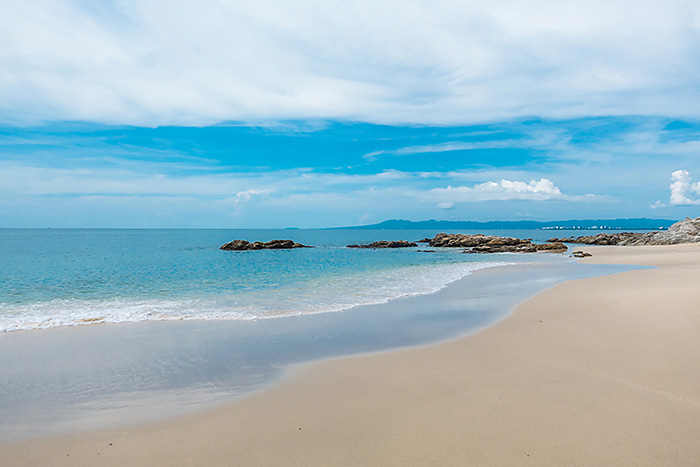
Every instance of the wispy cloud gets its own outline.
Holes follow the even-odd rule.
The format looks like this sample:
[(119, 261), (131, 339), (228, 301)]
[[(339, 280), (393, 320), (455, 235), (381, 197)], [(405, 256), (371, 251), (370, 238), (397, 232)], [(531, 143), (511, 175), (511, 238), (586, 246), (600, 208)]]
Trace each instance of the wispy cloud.
[[(570, 148), (571, 134), (564, 128), (526, 128), (521, 126), (516, 122), (512, 122), (510, 126), (515, 135), (505, 136), (506, 130), (477, 132), (461, 135), (468, 137), (494, 136), (493, 139), (474, 141), (448, 141), (430, 144), (404, 146), (392, 149), (387, 149), (372, 151), (362, 156), (367, 162), (373, 162), (384, 156), (404, 156), (416, 154), (447, 153), (447, 152), (496, 149), (540, 150), (553, 154), (560, 152), (567, 152)], [(508, 122), (503, 126), (508, 127)]]
[(663, 2), (610, 1), (566, 2), (488, 3), (479, 1), (415, 3), (400, 6), (389, 0), (336, 1), (321, 9), (315, 1), (278, 2), (238, 1), (168, 2), (164, 0), (131, 0), (103, 2), (28, 0), (1, 4), (0, 15), (0, 120), (7, 123), (72, 120), (141, 125), (204, 125), (225, 121), (259, 122), (292, 119), (333, 119), (391, 123), (445, 124), (492, 121), (534, 115), (558, 118), (586, 115), (672, 115), (698, 117), (700, 97), (695, 90), (700, 67), (695, 40), (699, 31), (700, 5), (682, 0)]
[(393, 155), (398, 156), (416, 154), (446, 152), (479, 149), (488, 149), (510, 147), (517, 145), (523, 145), (523, 142), (507, 141), (488, 141), (484, 142), (446, 142), (437, 144), (409, 146), (391, 150), (384, 150), (374, 151), (362, 156), (365, 160), (372, 161), (383, 155)]
[(199, 171), (171, 174), (151, 172), (151, 163), (132, 164), (130, 170), (109, 168), (88, 168), (68, 169), (40, 166), (31, 166), (0, 162), (0, 195), (11, 196), (37, 196), (72, 197), (95, 196), (191, 196), (228, 199), (237, 204), (247, 202), (257, 196), (274, 195), (285, 196), (293, 193), (312, 192), (324, 193), (330, 190), (345, 192), (363, 188), (390, 186), (421, 178), (418, 174), (390, 170), (372, 174), (323, 173), (307, 168), (258, 172), (248, 172), (208, 173)]

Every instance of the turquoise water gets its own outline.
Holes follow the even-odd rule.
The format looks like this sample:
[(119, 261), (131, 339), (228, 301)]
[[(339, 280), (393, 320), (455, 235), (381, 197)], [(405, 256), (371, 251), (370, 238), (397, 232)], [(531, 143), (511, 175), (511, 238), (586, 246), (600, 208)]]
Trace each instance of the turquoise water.
[[(171, 230), (6, 230), (0, 230), (0, 330), (0, 392), (0, 441), (119, 426), (185, 414), (251, 392), (278, 379), (289, 366), (314, 360), (428, 344), (474, 332), (504, 318), (519, 302), (558, 282), (629, 270), (625, 266), (579, 264), (561, 253), (467, 255), (454, 248), (423, 254), (417, 248), (397, 250), (362, 250), (345, 248), (345, 244), (396, 239), (415, 240), (435, 235), (433, 231)], [(236, 238), (255, 240), (289, 238), (316, 248), (285, 251), (227, 252), (217, 247)], [(495, 234), (546, 240), (547, 231), (500, 231)]]
[[(435, 231), (257, 230), (186, 230), (2, 229), (0, 235), (0, 332), (85, 324), (194, 319), (255, 319), (336, 311), (363, 305), (385, 302), (399, 297), (432, 293), (475, 270), (497, 264), (533, 261), (532, 255), (464, 255), (458, 250), (440, 250), (434, 253), (420, 253), (417, 249), (361, 250), (344, 248), (348, 244), (393, 239), (416, 240), (435, 235)], [(287, 238), (315, 247), (311, 249), (235, 252), (218, 250), (219, 245), (238, 238), (253, 241)], [(547, 233), (539, 231), (498, 232), (499, 235), (546, 238)]]

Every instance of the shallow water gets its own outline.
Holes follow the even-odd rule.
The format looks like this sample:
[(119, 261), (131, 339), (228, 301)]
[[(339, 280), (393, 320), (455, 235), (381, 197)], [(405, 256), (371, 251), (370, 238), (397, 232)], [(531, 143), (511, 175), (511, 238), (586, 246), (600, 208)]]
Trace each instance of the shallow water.
[[(519, 255), (464, 255), (457, 249), (438, 249), (433, 253), (420, 253), (417, 248), (384, 250), (361, 250), (344, 248), (347, 244), (398, 239), (416, 240), (435, 235), (433, 231), (252, 230), (0, 229), (0, 331), (13, 331), (96, 323), (115, 323), (193, 319), (255, 319), (336, 311), (362, 305), (381, 303), (404, 296), (432, 293), (475, 270), (491, 265), (532, 260)], [(277, 238), (287, 238), (316, 247), (309, 249), (234, 252), (218, 250), (219, 245), (238, 238), (265, 241)], [(540, 231), (498, 232), (526, 236)]]
[(258, 320), (224, 320), (114, 324), (67, 327), (5, 333), (0, 334), (0, 353), (3, 357), (0, 379), (0, 439), (8, 440), (65, 432), (111, 427), (178, 415), (226, 401), (271, 383), (293, 364), (338, 356), (380, 351), (441, 341), (476, 331), (503, 318), (521, 301), (561, 281), (619, 272), (633, 268), (624, 266), (577, 264), (562, 255), (518, 255), (524, 264), (492, 268), (468, 275), (435, 293), (396, 299), (383, 304), (358, 306), (343, 312), (300, 315)]

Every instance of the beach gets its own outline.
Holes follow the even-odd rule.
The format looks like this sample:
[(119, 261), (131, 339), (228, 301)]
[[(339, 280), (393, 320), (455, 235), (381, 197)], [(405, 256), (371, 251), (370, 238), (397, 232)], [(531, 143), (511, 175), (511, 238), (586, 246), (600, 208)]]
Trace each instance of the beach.
[(697, 465), (700, 460), (700, 390), (700, 288), (700, 247), (696, 245), (641, 247), (583, 247), (594, 255), (581, 262), (646, 265), (656, 267), (561, 283), (522, 303), (511, 315), (496, 324), (474, 334), (434, 345), (317, 362), (294, 367), (280, 382), (227, 405), (185, 417), (131, 427), (0, 444), (0, 464), (7, 466), (33, 465), (288, 465), (675, 465)]

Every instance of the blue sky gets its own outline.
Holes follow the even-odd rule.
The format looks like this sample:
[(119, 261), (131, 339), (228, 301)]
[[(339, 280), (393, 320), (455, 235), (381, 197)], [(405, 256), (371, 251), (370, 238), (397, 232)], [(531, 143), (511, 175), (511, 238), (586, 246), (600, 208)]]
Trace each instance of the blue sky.
[(375, 223), (389, 218), (474, 220), (651, 217), (675, 219), (700, 215), (700, 8), (693, 2), (498, 2), (488, 6), (477, 2), (260, 2), (63, 1), (28, 1), (0, 8), (0, 227), (321, 227)]

